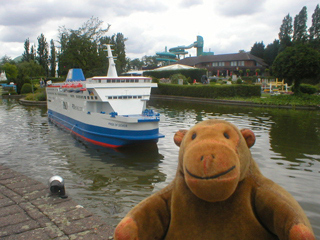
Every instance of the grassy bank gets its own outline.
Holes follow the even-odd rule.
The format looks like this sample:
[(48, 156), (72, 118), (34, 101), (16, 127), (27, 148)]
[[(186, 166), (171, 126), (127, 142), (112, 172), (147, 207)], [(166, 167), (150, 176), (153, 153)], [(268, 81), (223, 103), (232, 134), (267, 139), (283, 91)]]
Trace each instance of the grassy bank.
[(25, 100), (36, 101), (46, 101), (46, 95), (45, 88), (38, 88), (34, 93), (30, 93), (26, 94)]
[(229, 100), (246, 101), (260, 104), (271, 105), (300, 106), (320, 106), (320, 95), (311, 95), (307, 94), (293, 95), (285, 95), (287, 94), (280, 95), (262, 94), (262, 96), (261, 97), (241, 98), (238, 97), (234, 98), (222, 98), (225, 100)]

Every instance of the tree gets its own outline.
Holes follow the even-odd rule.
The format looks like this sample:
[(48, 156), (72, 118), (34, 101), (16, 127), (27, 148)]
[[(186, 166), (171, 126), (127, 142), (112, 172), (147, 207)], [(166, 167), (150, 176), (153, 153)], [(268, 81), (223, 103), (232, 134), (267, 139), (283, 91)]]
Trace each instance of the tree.
[(143, 62), (143, 68), (146, 69), (153, 69), (157, 67), (157, 59), (156, 61), (157, 56), (150, 56), (144, 55), (146, 56), (142, 57), (141, 61)]
[(3, 70), (6, 72), (6, 77), (7, 75), (8, 80), (13, 81), (17, 78), (18, 74), (18, 71), (17, 66), (8, 62), (7, 62), (3, 64), (1, 68)]
[(264, 52), (264, 58), (263, 58), (266, 63), (270, 66), (274, 63), (273, 62), (277, 56), (279, 52), (280, 46), (280, 41), (278, 40), (274, 40), (273, 43), (267, 45)]
[(37, 77), (45, 75), (45, 71), (42, 66), (35, 62), (35, 61), (32, 60), (28, 62), (26, 61), (22, 62), (17, 65), (18, 69), (18, 76), (16, 80), (14, 81), (17, 85), (17, 91), (19, 94), (24, 83), (30, 83), (30, 81), (33, 77)]
[(300, 85), (304, 78), (311, 78), (317, 76), (320, 72), (320, 52), (316, 51), (304, 44), (305, 45), (301, 44), (296, 46), (287, 48), (282, 52), (278, 55), (273, 64), (273, 72), (275, 76), (281, 78), (285, 78), (289, 83), (293, 82), (294, 86), (293, 90), (297, 95), (300, 91)]
[(35, 45), (33, 45), (31, 46), (30, 55), (30, 60), (34, 61), (36, 56)]
[(280, 47), (279, 51), (283, 51), (286, 47), (291, 46), (292, 42), (292, 36), (293, 30), (292, 21), (292, 17), (288, 14), (283, 20), (282, 24), (280, 28), (279, 37), (280, 43)]
[(48, 58), (49, 60), (48, 53), (48, 44), (46, 40), (46, 39), (42, 33), (38, 38), (38, 42), (37, 59), (40, 65), (44, 68), (46, 75), (47, 77), (48, 75)]
[(312, 16), (312, 24), (310, 28), (309, 29), (309, 40), (312, 47), (317, 50), (320, 50), (320, 12), (319, 3), (316, 7)]
[(53, 39), (51, 39), (50, 44), (50, 60), (49, 58), (50, 62), (50, 76), (53, 77), (55, 76), (56, 68), (56, 52), (54, 43)]
[(106, 70), (106, 54), (102, 50), (100, 41), (103, 36), (109, 30), (110, 24), (105, 30), (101, 26), (103, 22), (96, 18), (92, 18), (86, 22), (77, 30), (67, 29), (64, 27), (59, 27), (59, 42), (61, 46), (60, 53), (58, 57), (59, 75), (65, 75), (70, 68), (77, 67), (81, 68), (86, 76), (90, 76), (95, 75), (101, 73), (103, 69), (105, 74)]
[(22, 61), (30, 61), (31, 59), (30, 49), (30, 45), (29, 38), (25, 40), (24, 47), (25, 50), (22, 56)]
[(305, 42), (307, 39), (307, 7), (306, 9), (305, 5), (299, 13), (294, 19), (294, 23), (293, 40), (295, 42)]
[(129, 63), (127, 60), (125, 50), (125, 41), (127, 40), (122, 33), (118, 33), (116, 34), (115, 34), (111, 37), (106, 37), (102, 39), (101, 38), (101, 43), (104, 44), (112, 44), (113, 54), (115, 57), (116, 55), (116, 59), (115, 61), (118, 74), (119, 74), (123, 73), (127, 71), (127, 67)]
[(309, 31), (310, 35), (309, 35), (311, 40), (315, 39), (320, 40), (320, 12), (319, 3), (316, 7), (312, 16), (312, 25), (309, 29)]
[(31, 60), (32, 61), (26, 62), (27, 61), (22, 62), (17, 65), (19, 72), (19, 78), (24, 79), (28, 79), (41, 76), (45, 74), (45, 71), (42, 66)]
[(0, 63), (0, 65), (4, 65), (5, 63), (9, 63), (13, 65), (16, 63), (8, 56), (6, 54), (5, 56), (1, 58)]
[(141, 70), (143, 65), (143, 62), (138, 58), (134, 58), (136, 59), (130, 60), (130, 64), (129, 62), (131, 69), (137, 70)]
[(264, 45), (263, 41), (261, 42), (256, 42), (251, 49), (250, 54), (251, 54), (262, 59), (264, 58), (265, 45)]

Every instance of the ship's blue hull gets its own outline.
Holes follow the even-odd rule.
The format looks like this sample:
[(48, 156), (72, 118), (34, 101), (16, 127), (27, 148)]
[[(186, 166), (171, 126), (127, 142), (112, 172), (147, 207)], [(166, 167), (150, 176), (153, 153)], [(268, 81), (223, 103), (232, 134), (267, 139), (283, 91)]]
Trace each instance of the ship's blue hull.
[(159, 133), (159, 128), (148, 130), (122, 130), (103, 127), (87, 124), (64, 115), (48, 109), (48, 116), (49, 120), (58, 125), (62, 127), (84, 140), (99, 146), (115, 148), (130, 145), (148, 142), (157, 142), (159, 138), (165, 137)]

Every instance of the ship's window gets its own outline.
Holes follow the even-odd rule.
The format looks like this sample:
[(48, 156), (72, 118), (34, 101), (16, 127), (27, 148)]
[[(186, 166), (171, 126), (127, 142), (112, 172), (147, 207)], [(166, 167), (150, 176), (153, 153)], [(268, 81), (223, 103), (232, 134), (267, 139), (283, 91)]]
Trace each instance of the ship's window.
[(117, 99), (117, 96), (113, 96), (113, 99)]
[(124, 97), (120, 96), (119, 95), (118, 99), (122, 99)]
[(96, 95), (95, 97), (96, 101), (98, 99)]
[(137, 97), (138, 96), (133, 96), (133, 99), (136, 99)]
[(123, 99), (127, 99), (129, 97), (127, 96), (123, 96)]
[(93, 99), (93, 96), (91, 96), (91, 99)]
[(112, 99), (112, 97), (110, 96), (108, 96), (108, 99)]
[(128, 96), (129, 99), (132, 99), (132, 96)]
[(143, 96), (138, 96), (139, 99), (143, 98), (141, 97)]

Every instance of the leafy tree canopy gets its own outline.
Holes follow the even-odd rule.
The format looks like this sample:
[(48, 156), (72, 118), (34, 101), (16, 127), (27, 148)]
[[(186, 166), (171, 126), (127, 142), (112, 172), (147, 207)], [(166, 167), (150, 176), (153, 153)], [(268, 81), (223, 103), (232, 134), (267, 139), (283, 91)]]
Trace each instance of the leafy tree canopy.
[(118, 74), (120, 74), (126, 72), (128, 69), (129, 62), (127, 60), (125, 50), (125, 41), (127, 41), (127, 40), (122, 33), (118, 33), (116, 34), (115, 34), (111, 37), (105, 37), (101, 39), (101, 44), (112, 44), (113, 54), (116, 58), (115, 61)]
[(273, 63), (273, 62), (277, 56), (279, 51), (280, 45), (280, 41), (278, 40), (274, 40), (274, 42), (270, 44), (269, 43), (265, 49), (264, 54), (264, 60), (270, 67)]
[(6, 77), (7, 75), (8, 80), (12, 81), (17, 78), (18, 74), (18, 71), (17, 66), (8, 62), (6, 62), (6, 63), (2, 65), (1, 69), (5, 71), (6, 73)]
[(103, 21), (93, 17), (82, 25), (83, 26), (76, 30), (71, 29), (67, 29), (64, 27), (59, 27), (59, 42), (61, 46), (60, 53), (58, 57), (59, 61), (59, 75), (66, 75), (69, 69), (75, 67), (82, 68), (86, 77), (90, 77), (94, 75), (105, 75), (106, 71), (106, 54), (103, 50), (101, 40), (106, 33), (109, 29), (110, 25), (105, 29), (102, 28)]
[(278, 55), (273, 64), (273, 72), (276, 77), (283, 78), (289, 81), (294, 83), (294, 92), (297, 93), (299, 92), (301, 83), (304, 78), (313, 78), (318, 76), (320, 72), (320, 53), (309, 47), (305, 45), (301, 44), (293, 47), (288, 47), (282, 52)]
[(251, 49), (250, 53), (253, 55), (262, 59), (264, 58), (265, 45), (264, 45), (263, 41), (261, 42), (256, 42)]
[(292, 37), (293, 29), (292, 22), (292, 18), (289, 14), (283, 19), (282, 24), (280, 28), (279, 37), (279, 38), (282, 49), (283, 49), (288, 46), (291, 46)]
[(310, 39), (316, 39), (320, 40), (320, 10), (319, 3), (316, 7), (312, 16), (312, 25), (309, 30), (310, 34)]
[(294, 19), (294, 28), (293, 37), (293, 41), (298, 42), (305, 42), (307, 39), (307, 7), (306, 9), (305, 5), (299, 13)]

